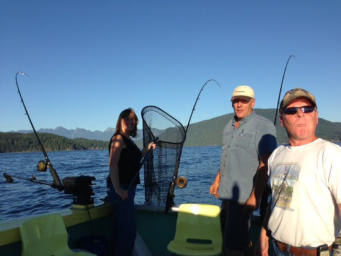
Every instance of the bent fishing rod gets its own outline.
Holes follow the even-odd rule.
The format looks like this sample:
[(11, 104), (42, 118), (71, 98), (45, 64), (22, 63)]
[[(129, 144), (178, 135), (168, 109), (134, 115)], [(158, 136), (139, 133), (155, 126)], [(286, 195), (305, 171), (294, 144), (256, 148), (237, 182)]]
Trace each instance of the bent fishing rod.
[[(286, 73), (287, 68), (290, 61), (292, 57), (295, 57), (295, 55), (290, 55), (287, 60), (282, 76), (282, 78), (279, 91), (278, 97), (275, 114), (274, 119), (274, 126), (276, 126), (277, 117), (279, 108), (280, 101), (282, 89)], [(267, 198), (268, 198), (270, 192), (270, 188), (269, 190), (265, 189), (263, 192), (261, 201), (261, 205), (262, 205), (264, 201), (264, 208), (267, 208), (268, 206)], [(267, 183), (266, 186), (267, 187), (268, 187)], [(276, 201), (277, 203), (277, 200)]]
[[(54, 188), (56, 188), (61, 191), (62, 189), (63, 191), (63, 185), (55, 169), (54, 169), (52, 164), (42, 143), (38, 135), (31, 119), (28, 111), (25, 104), (21, 93), (19, 88), (18, 77), (20, 75), (24, 75), (28, 77), (29, 77), (27, 73), (21, 72), (17, 72), (15, 76), (16, 85), (19, 96), (20, 96), (21, 102), (24, 108), (29, 121), (40, 148), (45, 158), (45, 163), (44, 161), (40, 161), (38, 165), (38, 170), (43, 171), (45, 171), (48, 167), (53, 178), (53, 183), (51, 184), (42, 181), (38, 181), (34, 179), (25, 179), (32, 182), (49, 185)], [(9, 174), (4, 175), (8, 181)], [(25, 178), (20, 178), (23, 179)]]
[(195, 110), (197, 104), (199, 100), (200, 96), (202, 92), (208, 83), (213, 82), (218, 85), (219, 88), (221, 88), (219, 82), (214, 79), (208, 79), (202, 86), (197, 96), (193, 106), (192, 109), (187, 125), (185, 129), (185, 133), (184, 138), (178, 157), (173, 175), (172, 180), (170, 184), (167, 196), (166, 204), (165, 213), (168, 213), (169, 209), (174, 205), (174, 191), (179, 169), (181, 156), (183, 147), (186, 139), (188, 130), (190, 125), (191, 119)]
[(277, 103), (275, 115), (274, 120), (274, 126), (276, 126), (277, 117), (278, 113), (278, 111), (280, 100), (282, 89), (283, 84), (286, 73), (287, 67), (291, 58), (296, 56), (292, 55), (290, 55), (287, 60), (283, 73), (281, 82), (280, 87)]

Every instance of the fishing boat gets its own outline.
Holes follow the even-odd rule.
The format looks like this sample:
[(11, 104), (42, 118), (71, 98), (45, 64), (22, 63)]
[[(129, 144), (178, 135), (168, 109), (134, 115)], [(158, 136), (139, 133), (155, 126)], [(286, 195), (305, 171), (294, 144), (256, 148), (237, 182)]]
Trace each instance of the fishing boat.
[[(136, 205), (137, 227), (137, 234), (134, 251), (134, 255), (168, 255), (177, 245), (173, 242), (172, 246), (168, 246), (171, 241), (176, 240), (176, 227), (183, 228), (183, 225), (177, 224), (184, 216), (192, 220), (184, 223), (194, 222), (195, 219), (199, 219), (203, 225), (202, 218), (219, 220), (219, 207), (199, 204), (188, 204), (184, 207), (174, 207), (174, 187), (184, 188), (187, 182), (185, 178), (178, 176), (181, 154), (192, 115), (201, 93), (206, 85), (214, 80), (208, 80), (201, 88), (195, 102), (186, 128), (176, 119), (161, 109), (155, 106), (148, 106), (143, 109), (141, 114), (143, 121), (143, 144), (147, 145), (152, 141), (157, 142), (157, 148), (147, 153), (141, 163), (144, 169), (145, 205)], [(45, 159), (39, 162), (37, 166), (38, 171), (50, 171), (53, 181), (52, 183), (38, 180), (34, 178), (28, 179), (4, 173), (6, 180), (11, 183), (15, 179), (23, 179), (30, 182), (42, 185), (48, 185), (60, 191), (73, 196), (73, 205), (70, 210), (39, 216), (33, 216), (4, 223), (0, 223), (0, 256), (6, 256), (25, 255), (27, 248), (31, 249), (48, 246), (49, 241), (42, 239), (43, 235), (50, 236), (55, 228), (59, 230), (58, 236), (67, 236), (67, 247), (78, 250), (86, 250), (91, 252), (95, 255), (110, 255), (112, 236), (112, 219), (113, 210), (108, 202), (94, 206), (92, 184), (95, 177), (88, 176), (66, 177), (61, 180), (53, 166), (33, 124), (20, 91), (18, 83), (18, 76), (27, 74), (19, 71), (16, 75), (16, 84), (17, 90), (41, 151)], [(213, 234), (220, 239), (218, 244), (211, 242), (210, 238), (197, 239), (197, 244), (203, 252), (208, 252), (214, 248), (214, 255), (220, 254), (221, 246), (220, 225), (215, 225), (219, 228)], [(39, 238), (28, 246), (25, 231), (28, 222), (34, 224), (30, 224)], [(47, 231), (50, 222), (59, 222), (55, 226), (51, 225), (51, 232)], [(50, 252), (51, 255), (58, 255), (54, 252)], [(202, 234), (208, 233), (208, 228)], [(62, 222), (57, 220), (62, 218)]]
[[(192, 115), (201, 92), (208, 83), (213, 80), (208, 80), (201, 88), (194, 105), (187, 125), (185, 130), (181, 123), (158, 107), (148, 106), (143, 109), (141, 115), (143, 119), (143, 144), (147, 145), (150, 141), (157, 141), (158, 145), (157, 149), (146, 156), (141, 163), (144, 168), (145, 204), (141, 205), (136, 205), (137, 233), (134, 250), (134, 255), (150, 256), (171, 255), (177, 245), (172, 242), (179, 238), (178, 234), (188, 231), (195, 230), (196, 234), (190, 239), (186, 239), (192, 248), (202, 252), (194, 255), (208, 255), (208, 251), (215, 255), (221, 255), (221, 232), (219, 222), (219, 207), (202, 204), (183, 204), (178, 207), (174, 206), (174, 187), (185, 188), (187, 179), (178, 176), (181, 154)], [(22, 73), (17, 73), (16, 77), (17, 89), (36, 138), (45, 159), (38, 163), (38, 171), (50, 170), (53, 182), (47, 183), (31, 178), (26, 181), (46, 185), (65, 193), (73, 195), (73, 205), (69, 210), (37, 216), (31, 216), (7, 222), (0, 223), (0, 256), (23, 256), (27, 247), (22, 230), (24, 225), (32, 220), (45, 220), (53, 216), (61, 216), (62, 220), (59, 224), (66, 237), (66, 246), (77, 252), (86, 251), (99, 256), (110, 255), (111, 251), (113, 210), (108, 202), (94, 206), (93, 201), (92, 182), (95, 178), (89, 176), (67, 177), (61, 180), (53, 166), (37, 133), (30, 118), (19, 89), (17, 78)], [(251, 233), (253, 242), (256, 243), (259, 235), (260, 221), (258, 217), (254, 217)], [(3, 174), (9, 183), (15, 178), (22, 178), (7, 174)], [(40, 242), (34, 244), (31, 248), (48, 247), (48, 245)], [(181, 255), (192, 255), (183, 250)], [(199, 227), (193, 228), (197, 220)], [(56, 253), (51, 253), (46, 256), (59, 255)], [(193, 225), (186, 230), (186, 224)], [(210, 224), (204, 227), (205, 222)], [(216, 229), (210, 230), (215, 225)], [(51, 232), (56, 227), (51, 227)], [(341, 242), (339, 237), (337, 243)]]

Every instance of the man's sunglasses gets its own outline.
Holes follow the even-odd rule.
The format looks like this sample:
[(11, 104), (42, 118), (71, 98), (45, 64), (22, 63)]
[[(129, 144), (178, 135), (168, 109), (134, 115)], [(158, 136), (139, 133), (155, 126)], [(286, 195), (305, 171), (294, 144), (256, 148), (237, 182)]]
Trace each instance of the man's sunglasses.
[(231, 100), (233, 104), (235, 104), (240, 102), (244, 104), (246, 104), (250, 102), (251, 100), (251, 98), (235, 98)]
[(291, 107), (284, 109), (283, 113), (289, 115), (293, 115), (297, 113), (298, 111), (298, 109), (302, 109), (300, 110), (304, 113), (310, 113), (314, 111), (315, 109), (315, 107), (313, 106), (303, 106), (301, 107)]

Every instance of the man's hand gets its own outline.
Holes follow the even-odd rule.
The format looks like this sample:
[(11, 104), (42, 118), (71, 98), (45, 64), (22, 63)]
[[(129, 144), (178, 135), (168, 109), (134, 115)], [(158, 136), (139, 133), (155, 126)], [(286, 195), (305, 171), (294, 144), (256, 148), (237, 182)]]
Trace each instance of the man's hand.
[(256, 198), (255, 198), (254, 194), (251, 194), (249, 198), (246, 200), (245, 205), (253, 211), (257, 209), (258, 207), (256, 202)]
[(219, 198), (219, 192), (218, 194), (219, 184), (213, 183), (210, 187), (210, 194), (214, 195), (216, 198)]
[(210, 187), (210, 194), (214, 195), (217, 198), (219, 198), (218, 189), (219, 189), (220, 181), (220, 171), (218, 171), (217, 175), (213, 183)]

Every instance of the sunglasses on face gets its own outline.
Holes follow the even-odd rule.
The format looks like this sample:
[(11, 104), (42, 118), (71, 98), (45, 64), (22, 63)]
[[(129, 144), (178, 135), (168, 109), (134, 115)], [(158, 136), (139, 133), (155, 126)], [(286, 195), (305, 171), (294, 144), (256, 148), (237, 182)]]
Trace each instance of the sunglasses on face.
[(250, 102), (251, 100), (252, 99), (244, 98), (236, 98), (231, 100), (233, 104), (235, 104), (241, 102), (241, 103), (246, 104)]
[(291, 107), (287, 108), (282, 112), (285, 114), (289, 115), (293, 115), (297, 113), (298, 111), (298, 109), (302, 109), (300, 110), (304, 113), (310, 113), (314, 111), (315, 109), (315, 107), (313, 106), (303, 106), (299, 107)]

